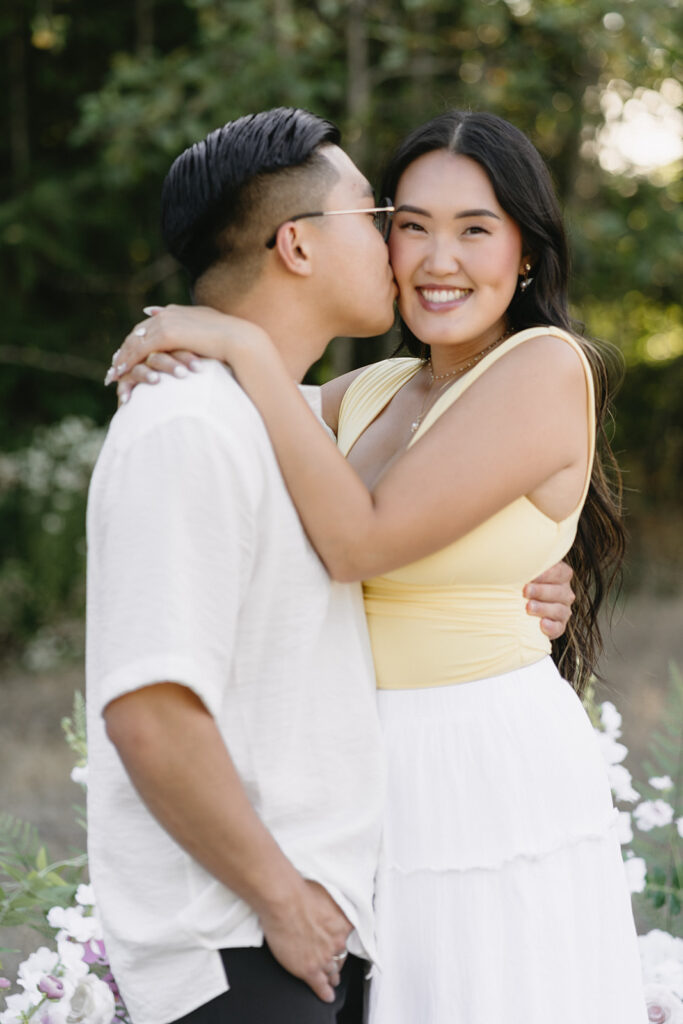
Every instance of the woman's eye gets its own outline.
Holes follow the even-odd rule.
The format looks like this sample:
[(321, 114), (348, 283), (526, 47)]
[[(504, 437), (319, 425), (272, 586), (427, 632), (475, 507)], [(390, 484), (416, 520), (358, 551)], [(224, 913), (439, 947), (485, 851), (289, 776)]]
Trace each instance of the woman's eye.
[(463, 233), (466, 235), (489, 234), (489, 232), (483, 226), (477, 225), (472, 225), (467, 227)]
[(405, 230), (424, 231), (424, 227), (416, 222), (405, 221), (398, 224), (399, 230)]

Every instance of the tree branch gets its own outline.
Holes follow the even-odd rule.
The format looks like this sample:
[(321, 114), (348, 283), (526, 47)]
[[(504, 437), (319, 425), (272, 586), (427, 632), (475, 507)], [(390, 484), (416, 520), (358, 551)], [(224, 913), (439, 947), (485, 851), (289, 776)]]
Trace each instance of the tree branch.
[(135, 295), (144, 292), (153, 286), (170, 277), (178, 271), (179, 266), (175, 259), (168, 254), (164, 254), (134, 275), (123, 278), (104, 275), (80, 274), (76, 277), (63, 275), (59, 285), (66, 291), (73, 293)]
[(94, 361), (77, 356), (28, 347), (22, 347), (7, 345), (0, 345), (0, 363), (10, 365), (28, 367), (53, 373), (59, 373), (78, 378), (102, 382), (104, 374), (102, 366)]

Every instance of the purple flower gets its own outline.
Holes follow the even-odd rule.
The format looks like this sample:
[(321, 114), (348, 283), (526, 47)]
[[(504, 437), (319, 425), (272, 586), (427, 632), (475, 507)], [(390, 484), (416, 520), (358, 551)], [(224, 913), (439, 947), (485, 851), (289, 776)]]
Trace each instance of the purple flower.
[(0, 989), (7, 989), (11, 987), (11, 981), (3, 977), (0, 977)]
[(60, 999), (64, 993), (64, 986), (62, 982), (53, 975), (45, 975), (38, 984), (38, 990), (46, 995), (48, 999)]
[(110, 972), (102, 976), (102, 980), (108, 985), (118, 1003), (122, 1003), (122, 997), (120, 991), (113, 975), (111, 972)]
[(82, 959), (87, 964), (91, 964), (96, 963), (104, 966), (108, 966), (108, 962), (104, 943), (100, 940), (91, 939), (84, 944), (84, 953)]

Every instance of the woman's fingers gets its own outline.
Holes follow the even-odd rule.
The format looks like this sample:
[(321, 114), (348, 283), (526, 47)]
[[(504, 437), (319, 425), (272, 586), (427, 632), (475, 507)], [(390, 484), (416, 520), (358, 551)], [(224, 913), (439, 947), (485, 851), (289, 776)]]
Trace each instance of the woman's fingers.
[(267, 334), (255, 324), (222, 313), (212, 308), (199, 306), (185, 307), (172, 304), (164, 308), (146, 307), (154, 314), (135, 325), (114, 357), (112, 366), (105, 381), (109, 383), (122, 377), (134, 366), (147, 360), (151, 352), (186, 353), (188, 343), (196, 348), (195, 353), (182, 356), (178, 361), (194, 370), (197, 366), (192, 357), (198, 354), (205, 357), (229, 361), (247, 345), (251, 348), (256, 344), (271, 343)]
[(172, 353), (152, 352), (145, 361), (145, 365), (150, 368), (152, 372), (158, 373), (162, 373), (175, 376), (179, 378), (186, 377), (189, 372), (188, 365), (182, 360), (178, 359), (176, 352)]
[(144, 363), (138, 364), (117, 379), (117, 396), (119, 405), (124, 404), (128, 401), (133, 390), (138, 384), (155, 384), (159, 382), (162, 374), (170, 375), (180, 378), (186, 377), (190, 371), (195, 372), (201, 368), (201, 363), (192, 353), (182, 350), (178, 350), (172, 353), (151, 352)]
[(140, 364), (124, 375), (117, 382), (117, 398), (119, 406), (126, 403), (129, 399), (132, 392), (139, 383), (156, 384), (160, 379), (160, 374), (145, 364)]
[(114, 353), (111, 367), (105, 379), (105, 384), (120, 379), (135, 366), (146, 361), (151, 353), (163, 351), (168, 352), (181, 347), (172, 341), (168, 327), (171, 307), (166, 308), (156, 307), (146, 307), (152, 314), (147, 319), (136, 324), (125, 338), (121, 348)]
[(202, 365), (201, 359), (193, 352), (183, 349), (178, 349), (170, 353), (170, 355), (193, 372), (197, 372), (201, 371)]

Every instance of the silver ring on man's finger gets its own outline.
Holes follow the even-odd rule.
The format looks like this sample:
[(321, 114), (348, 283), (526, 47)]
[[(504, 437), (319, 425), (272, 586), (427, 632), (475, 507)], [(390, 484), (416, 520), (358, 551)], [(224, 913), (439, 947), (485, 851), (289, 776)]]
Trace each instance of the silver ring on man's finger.
[(340, 963), (344, 961), (348, 955), (348, 951), (344, 950), (343, 952), (336, 954), (332, 955), (332, 960), (336, 963)]
[(133, 332), (136, 336), (140, 337), (144, 337), (147, 332), (147, 328), (144, 326), (140, 326), (135, 328)]

